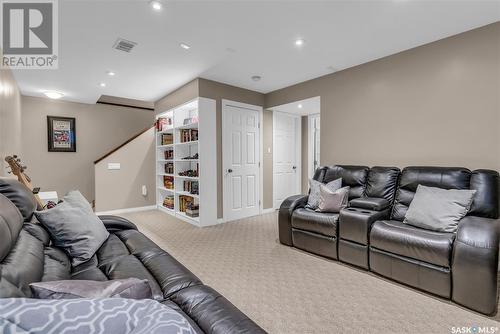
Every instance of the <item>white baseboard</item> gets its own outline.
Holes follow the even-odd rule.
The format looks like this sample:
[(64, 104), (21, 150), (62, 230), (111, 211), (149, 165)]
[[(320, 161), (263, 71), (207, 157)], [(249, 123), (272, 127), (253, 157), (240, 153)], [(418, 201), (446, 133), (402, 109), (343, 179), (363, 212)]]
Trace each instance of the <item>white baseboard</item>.
[(262, 214), (265, 214), (270, 213), (276, 211), (276, 209), (274, 208), (266, 208), (268, 209), (263, 209), (262, 212)]
[(127, 213), (145, 211), (154, 210), (156, 209), (156, 205), (150, 205), (152, 206), (147, 206), (131, 208), (120, 209), (108, 211), (97, 212), (94, 214), (99, 215), (113, 215)]

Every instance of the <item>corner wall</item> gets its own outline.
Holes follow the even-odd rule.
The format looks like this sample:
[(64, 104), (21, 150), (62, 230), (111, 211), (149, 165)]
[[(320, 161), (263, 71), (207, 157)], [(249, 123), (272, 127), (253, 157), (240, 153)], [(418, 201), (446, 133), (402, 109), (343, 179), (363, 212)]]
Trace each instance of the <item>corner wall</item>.
[[(60, 198), (69, 190), (78, 189), (90, 201), (94, 200), (94, 161), (118, 146), (136, 134), (152, 125), (154, 121), (154, 111), (100, 104), (88, 104), (51, 100), (43, 98), (23, 96), (21, 100), (22, 106), (22, 127), (20, 132), (22, 136), (22, 158), (28, 167), (28, 172), (32, 179), (35, 186), (41, 187), (42, 191), (56, 190)], [(48, 152), (47, 141), (47, 122), (46, 118), (48, 115), (55, 116), (76, 117), (76, 153), (70, 152)]]
[[(16, 154), (22, 156), (21, 137), (21, 96), (16, 82), (10, 70), (6, 69), (1, 69), (0, 72), (0, 160), (0, 176), (8, 176), (6, 167), (7, 165), (4, 160), (6, 156)], [(0, 50), (0, 56), (2, 54)]]
[[(95, 164), (95, 188), (96, 202), (95, 211), (98, 212), (139, 207), (150, 206), (155, 204), (156, 189), (155, 180), (155, 130), (153, 127), (148, 130), (107, 157)], [(120, 170), (108, 170), (108, 163), (120, 163), (121, 167)], [(147, 188), (147, 196), (142, 196), (142, 187), (144, 184)]]
[(371, 62), (266, 94), (266, 108), (321, 95), (321, 165), (339, 164), (392, 165), (402, 167), (412, 165), (464, 166), (472, 169), (481, 168), (500, 169), (500, 22), (489, 25)]

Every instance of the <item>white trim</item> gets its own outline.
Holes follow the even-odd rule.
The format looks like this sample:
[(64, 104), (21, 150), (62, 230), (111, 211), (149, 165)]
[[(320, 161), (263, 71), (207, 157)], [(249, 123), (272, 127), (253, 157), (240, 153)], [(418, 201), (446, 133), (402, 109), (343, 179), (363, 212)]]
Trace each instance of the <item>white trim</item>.
[(309, 179), (313, 177), (315, 171), (314, 168), (314, 131), (315, 127), (314, 124), (314, 120), (316, 117), (320, 119), (320, 114), (318, 113), (314, 114), (308, 115), (308, 167), (307, 165), (308, 171), (308, 177)]
[(128, 208), (113, 210), (107, 211), (95, 212), (96, 215), (113, 215), (127, 213), (135, 212), (148, 211), (157, 209), (157, 205), (149, 205), (151, 206), (136, 207), (132, 208)]
[(222, 99), (221, 104), (222, 130), (221, 128), (222, 146), (222, 171), (223, 211), (223, 217), (221, 218), (221, 222), (226, 222), (226, 218), (224, 217), (227, 211), (227, 202), (225, 199), (227, 194), (224, 190), (224, 178), (225, 162), (224, 155), (225, 149), (227, 144), (223, 137), (224, 131), (223, 132), (225, 120), (224, 114), (227, 106), (233, 106), (235, 107), (257, 111), (259, 115), (259, 119), (258, 122), (260, 131), (259, 136), (259, 149), (260, 153), (259, 155), (260, 159), (259, 164), (259, 175), (260, 179), (259, 190), (259, 213), (262, 213), (263, 209), (263, 123), (263, 107), (235, 101), (224, 99)]
[[(284, 114), (293, 118), (295, 118), (296, 122), (295, 126), (297, 131), (295, 140), (296, 154), (296, 169), (298, 188), (298, 194), (302, 194), (302, 168), (301, 155), (302, 151), (301, 147), (302, 139), (302, 116), (290, 113), (279, 111), (274, 110), (273, 113), (273, 161), (272, 165), (273, 175), (273, 199), (272, 205), (275, 210), (280, 209), (274, 205), (276, 205), (275, 201), (276, 195), (276, 179), (274, 176), (275, 167), (276, 147), (276, 142), (275, 138), (276, 132), (276, 117), (277, 113)], [(291, 195), (295, 195), (297, 194), (289, 194)]]

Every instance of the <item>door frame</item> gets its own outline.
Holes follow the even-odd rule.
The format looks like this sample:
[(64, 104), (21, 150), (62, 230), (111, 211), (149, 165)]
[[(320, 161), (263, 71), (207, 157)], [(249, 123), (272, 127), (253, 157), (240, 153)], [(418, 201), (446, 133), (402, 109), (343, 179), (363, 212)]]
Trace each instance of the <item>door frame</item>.
[(226, 187), (224, 174), (227, 167), (226, 165), (225, 152), (228, 152), (228, 142), (224, 138), (224, 130), (227, 125), (226, 120), (227, 107), (230, 106), (252, 110), (258, 112), (259, 143), (258, 147), (259, 151), (258, 158), (259, 156), (259, 196), (258, 194), (259, 202), (259, 214), (262, 214), (263, 210), (263, 128), (262, 124), (263, 116), (263, 106), (259, 106), (225, 99), (222, 99), (221, 104), (221, 122), (222, 126), (221, 128), (222, 150), (222, 170), (221, 168), (222, 176), (222, 190), (223, 194), (222, 198), (223, 202), (223, 207), (222, 222), (227, 222), (228, 203), (227, 197), (227, 193), (224, 191)]
[(276, 142), (275, 138), (276, 132), (276, 117), (277, 113), (286, 114), (284, 115), (290, 116), (296, 119), (297, 129), (297, 135), (295, 139), (296, 154), (297, 166), (296, 172), (298, 176), (297, 184), (299, 191), (298, 195), (302, 192), (301, 188), (302, 184), (302, 147), (302, 127), (301, 116), (299, 115), (278, 111), (273, 110), (273, 164), (272, 162), (273, 170), (272, 174), (273, 178), (273, 201), (272, 205), (275, 210), (280, 209), (276, 205), (276, 190), (277, 190), (275, 177), (274, 176), (274, 172), (276, 169), (275, 163), (276, 151)]
[[(315, 171), (314, 166), (314, 158), (315, 160), (314, 151), (314, 127), (314, 120), (315, 118), (322, 119), (319, 117), (321, 117), (320, 113), (316, 113), (318, 114), (312, 114), (307, 116), (308, 118), (308, 177), (309, 179), (313, 177)], [(318, 161), (318, 168), (320, 165), (320, 161)], [(320, 154), (320, 158), (321, 160), (321, 156)]]

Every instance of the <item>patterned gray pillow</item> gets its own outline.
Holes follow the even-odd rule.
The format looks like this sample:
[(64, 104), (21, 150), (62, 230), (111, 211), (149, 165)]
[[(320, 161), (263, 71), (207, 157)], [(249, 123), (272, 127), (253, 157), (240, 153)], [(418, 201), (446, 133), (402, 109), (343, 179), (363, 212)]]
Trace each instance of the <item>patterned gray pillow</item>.
[(112, 297), (117, 298), (144, 299), (152, 299), (152, 292), (148, 280), (143, 280), (135, 278), (130, 278), (126, 279), (121, 279), (105, 281), (79, 280), (66, 280), (31, 283), (30, 286), (34, 298), (43, 299), (64, 299), (87, 298), (108, 298)]
[(146, 333), (151, 334), (199, 334), (182, 314), (167, 306), (152, 300), (137, 300), (117, 298), (101, 299), (50, 300), (19, 298), (1, 298), (0, 303), (0, 333), (19, 333), (42, 334), (54, 333), (63, 334), (107, 334), (111, 333), (130, 334)]
[[(321, 194), (320, 193), (320, 186), (324, 184), (320, 182), (313, 179), (309, 179), (310, 188), (310, 192), (308, 198), (308, 202), (306, 207), (315, 211), (318, 207), (319, 203)], [(330, 182), (324, 185), (330, 190), (335, 191), (342, 187), (342, 179), (340, 178)]]
[(476, 190), (441, 189), (441, 188), (418, 185), (416, 192), (405, 216), (404, 223), (419, 227), (425, 229), (442, 232), (456, 232), (460, 220), (467, 214), (470, 209)]
[(55, 246), (64, 249), (71, 259), (73, 267), (89, 260), (106, 240), (109, 234), (101, 220), (94, 213), (90, 205), (80, 192), (76, 191), (71, 191), (63, 197), (63, 202), (51, 209), (35, 212), (35, 216), (48, 231)]

